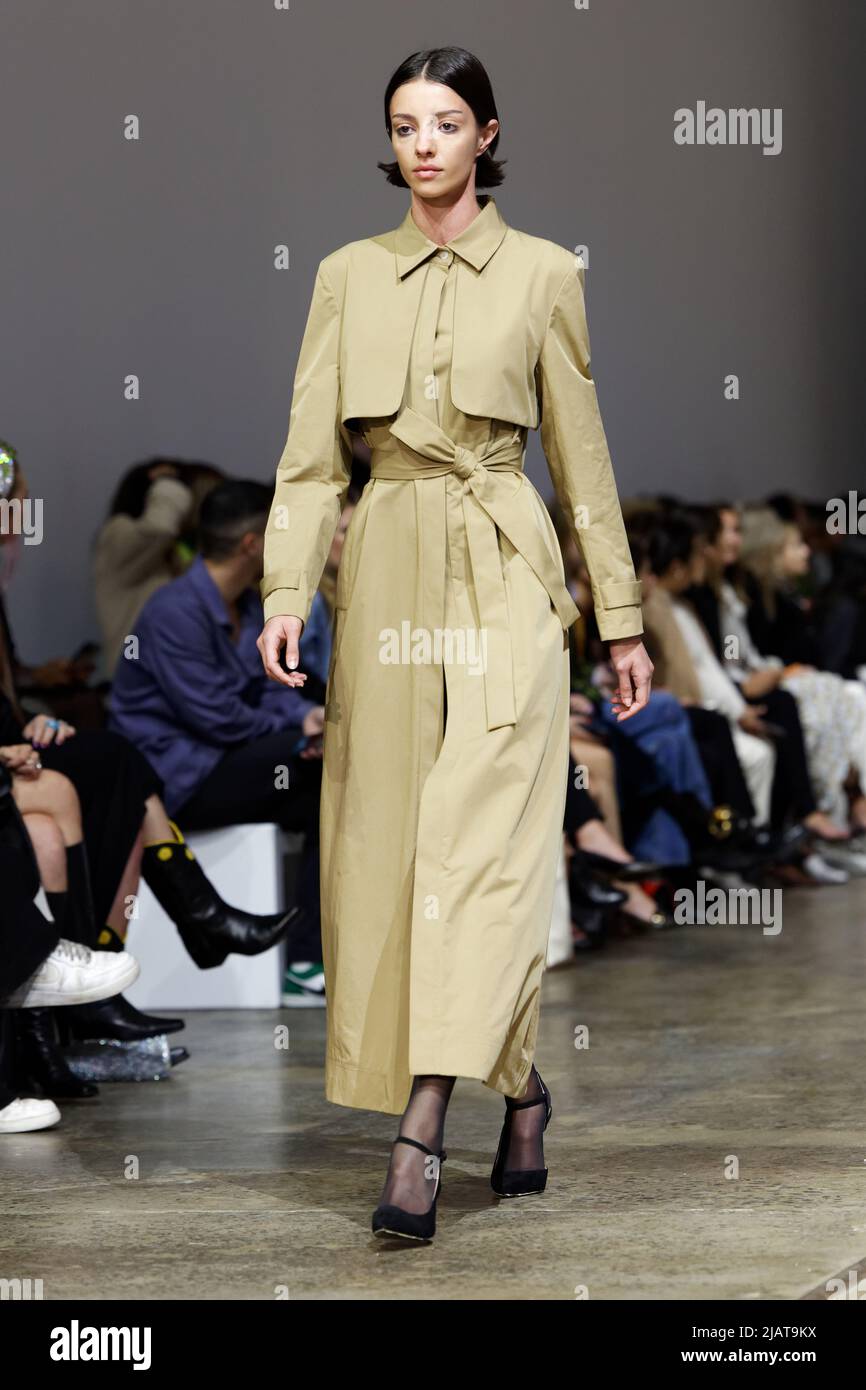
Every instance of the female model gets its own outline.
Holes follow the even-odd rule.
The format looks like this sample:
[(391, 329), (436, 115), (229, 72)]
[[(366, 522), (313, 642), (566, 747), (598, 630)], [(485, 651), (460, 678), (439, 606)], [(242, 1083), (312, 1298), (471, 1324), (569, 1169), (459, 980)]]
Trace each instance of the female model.
[(339, 569), (325, 723), (321, 834), (323, 953), (328, 1006), (325, 1092), (333, 1103), (403, 1114), (373, 1230), (425, 1238), (434, 1235), (445, 1113), (456, 1075), (479, 1078), (506, 1098), (506, 1119), (491, 1182), (506, 1197), (544, 1187), (542, 1135), (551, 1113), (549, 1092), (532, 1064), (566, 793), (569, 723), (568, 628), (579, 613), (564, 583), (562, 557), (548, 512), (522, 470), (527, 430), (538, 425), (557, 495), (574, 523), (591, 576), (597, 620), (619, 673), (623, 718), (647, 703), (652, 667), (641, 642), (640, 601), (589, 365), (582, 264), (562, 247), (508, 227), (492, 197), (476, 199), (476, 187), (501, 184), (496, 109), (486, 71), (465, 49), (445, 48), (411, 55), (395, 72), (385, 93), (385, 122), (397, 162), (382, 166), (390, 183), (411, 189), (411, 205), (397, 230), (344, 245), (320, 263), (295, 378), (288, 439), (279, 463), (265, 546), (263, 662), (270, 677), (301, 686), (297, 649), (348, 488), (354, 429), (371, 448), (371, 478), (352, 516)]

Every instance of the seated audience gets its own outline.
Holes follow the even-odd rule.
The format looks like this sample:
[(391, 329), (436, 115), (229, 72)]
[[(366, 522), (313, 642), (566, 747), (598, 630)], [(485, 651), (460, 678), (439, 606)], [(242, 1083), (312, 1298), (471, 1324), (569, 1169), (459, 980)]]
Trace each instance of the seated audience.
[(263, 537), (273, 492), (257, 482), (228, 481), (211, 491), (200, 508), (199, 554), (184, 575), (161, 587), (145, 604), (116, 669), (110, 700), (109, 728), (125, 735), (148, 758), (163, 782), (168, 810), (192, 830), (252, 822), (271, 822), (305, 834), (297, 887), (303, 922), (293, 932), (294, 954), (284, 995), (286, 1003), (324, 1001), (321, 956), (318, 835), (324, 705), (266, 677), (256, 644), (264, 620), (257, 586), (263, 571)]

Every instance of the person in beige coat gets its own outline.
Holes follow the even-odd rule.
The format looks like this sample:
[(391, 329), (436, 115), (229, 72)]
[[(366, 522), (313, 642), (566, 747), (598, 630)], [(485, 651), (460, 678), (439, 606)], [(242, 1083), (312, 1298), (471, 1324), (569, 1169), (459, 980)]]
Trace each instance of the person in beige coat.
[(440, 49), (408, 58), (388, 84), (384, 112), (397, 163), (384, 167), (391, 183), (411, 189), (411, 204), (396, 229), (344, 245), (320, 261), (296, 371), (288, 437), (279, 464), (265, 544), (263, 662), (273, 679), (300, 686), (296, 647), (327, 557), (349, 481), (353, 431), (371, 448), (371, 477), (351, 518), (339, 570), (326, 708), (321, 826), (322, 924), (327, 1005), (326, 1098), (335, 1103), (403, 1115), (373, 1230), (432, 1235), (446, 1105), (456, 1076), (477, 1078), (506, 1097), (506, 1123), (491, 1182), (503, 1196), (543, 1187), (541, 1135), (550, 1114), (549, 1094), (534, 1066), (541, 989), (565, 807), (569, 729), (569, 627), (577, 617), (552, 521), (523, 468), (528, 429), (538, 428), (558, 498), (571, 519), (591, 577), (597, 622), (619, 673), (622, 718), (637, 712), (648, 700), (652, 667), (642, 645), (640, 600), (590, 366), (583, 261), (559, 245), (508, 226), (493, 196), (476, 198), (476, 186), (501, 183), (496, 112), (486, 72), (465, 49)]

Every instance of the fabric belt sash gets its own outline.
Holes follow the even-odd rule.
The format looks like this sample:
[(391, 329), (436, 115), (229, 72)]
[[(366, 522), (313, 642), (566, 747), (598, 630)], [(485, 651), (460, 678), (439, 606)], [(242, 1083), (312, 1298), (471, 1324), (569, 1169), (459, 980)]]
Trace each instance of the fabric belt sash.
[[(564, 582), (561, 559), (558, 564), (519, 490), (513, 493), (502, 488), (496, 474), (505, 471), (523, 473), (523, 444), (520, 438), (504, 436), (481, 455), (454, 442), (437, 424), (406, 405), (390, 427), (391, 441), (376, 446), (372, 452), (371, 471), (373, 479), (417, 481), (453, 473), (464, 482), (463, 516), (481, 626), (486, 640), (485, 692), (488, 730), (517, 723), (512, 650), (506, 589), (498, 541), (497, 527), (526, 561), (544, 587), (564, 629), (570, 627), (580, 613)], [(441, 555), (441, 574), (445, 574), (445, 555)]]

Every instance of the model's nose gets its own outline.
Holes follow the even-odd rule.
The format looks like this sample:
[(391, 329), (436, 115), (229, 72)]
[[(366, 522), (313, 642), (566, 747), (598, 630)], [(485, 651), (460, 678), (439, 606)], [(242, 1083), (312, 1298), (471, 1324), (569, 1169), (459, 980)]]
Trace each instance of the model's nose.
[(416, 141), (416, 153), (420, 156), (429, 156), (435, 152), (435, 134), (433, 129), (422, 129), (420, 127)]

